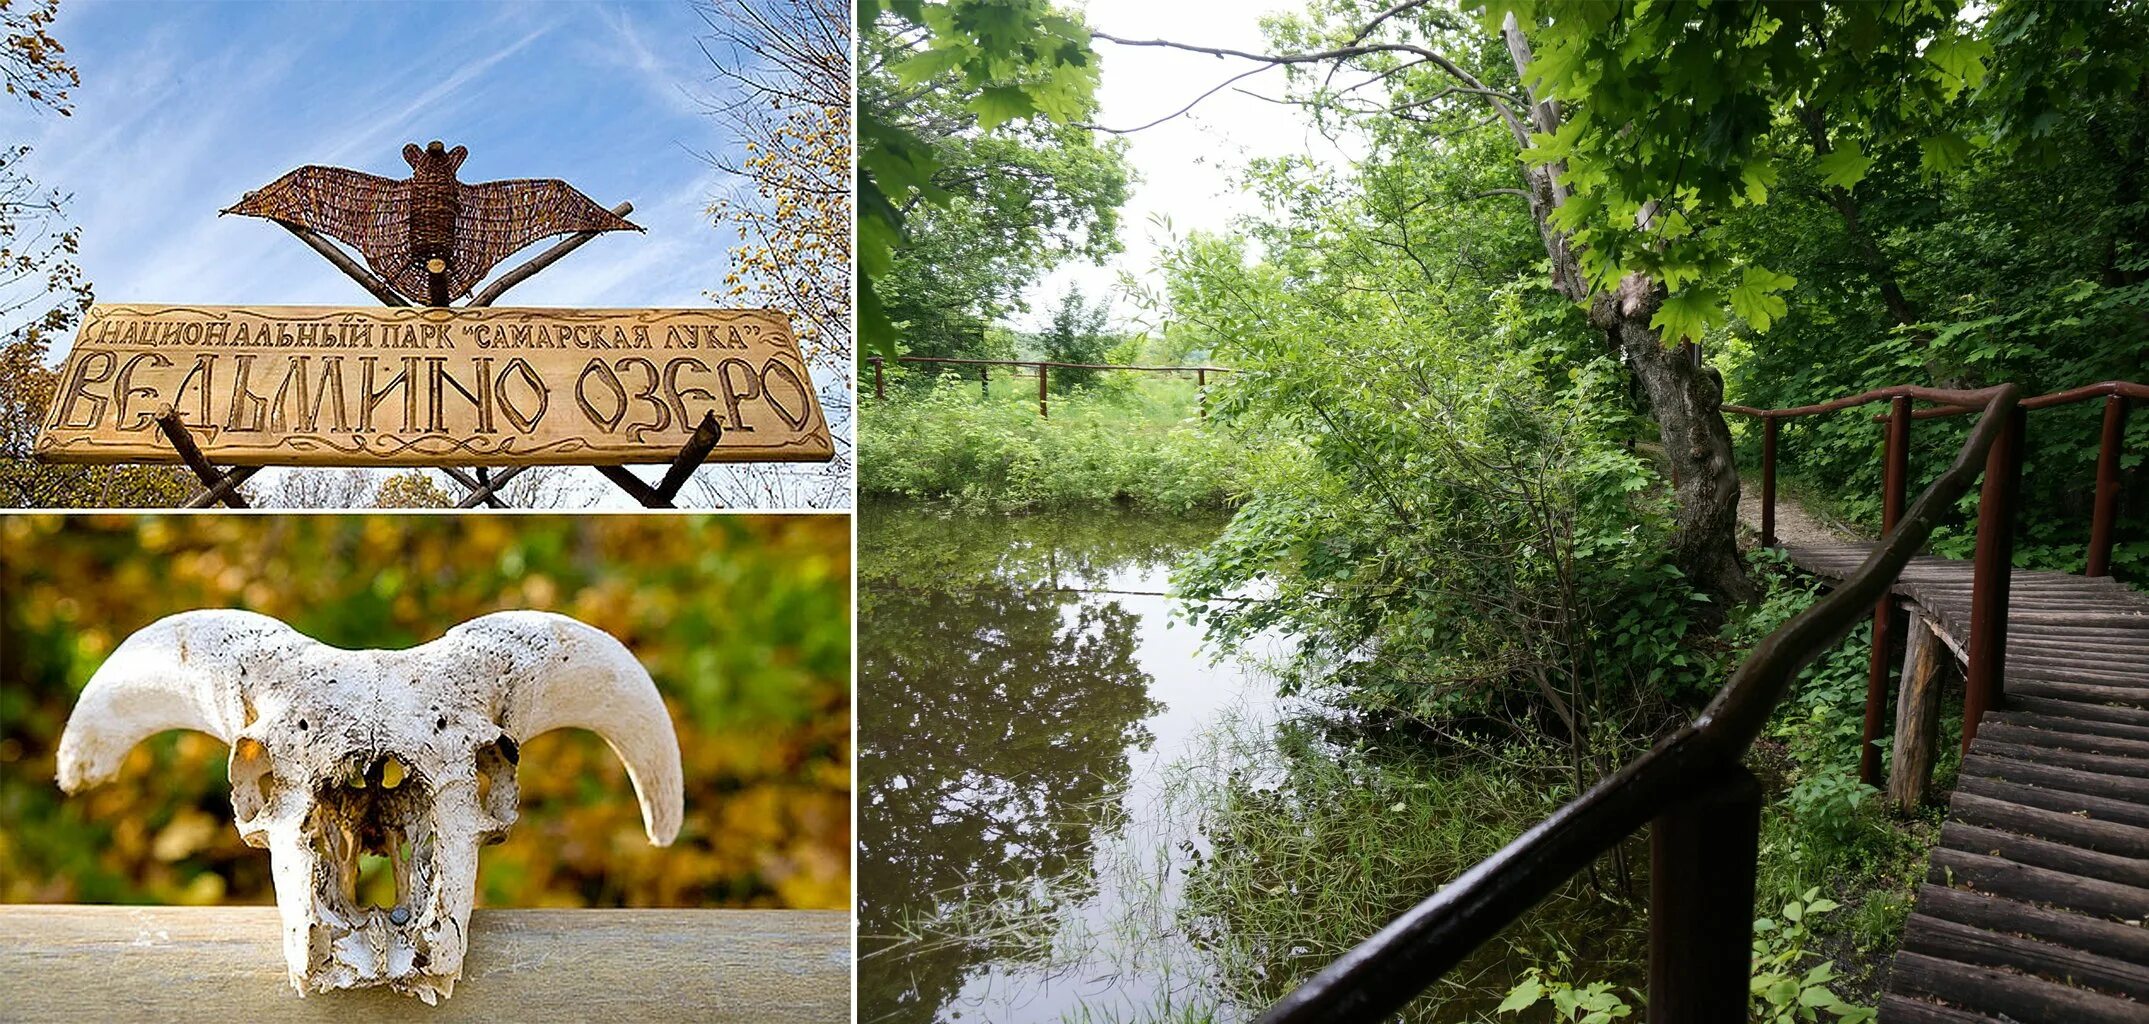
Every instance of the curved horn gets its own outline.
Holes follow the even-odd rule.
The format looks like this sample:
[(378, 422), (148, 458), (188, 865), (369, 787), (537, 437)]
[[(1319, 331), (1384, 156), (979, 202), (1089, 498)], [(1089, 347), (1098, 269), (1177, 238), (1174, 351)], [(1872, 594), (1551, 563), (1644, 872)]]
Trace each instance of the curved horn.
[(228, 743), (245, 724), (244, 684), (249, 668), (282, 662), (295, 653), (296, 645), (315, 643), (274, 618), (241, 610), (197, 610), (164, 617), (129, 636), (94, 673), (77, 701), (59, 742), (57, 780), (70, 793), (114, 777), (125, 755), (144, 738), (167, 729), (183, 728), (204, 732)]
[(672, 721), (648, 672), (624, 645), (606, 632), (564, 615), (531, 611), (508, 611), (482, 616), (451, 629), (442, 640), (492, 653), (502, 659), (499, 722), (503, 731), (518, 743), (555, 728), (580, 727), (599, 734), (624, 764), (635, 787), (650, 842), (667, 846), (676, 835), (682, 818), (682, 774), (678, 744)]

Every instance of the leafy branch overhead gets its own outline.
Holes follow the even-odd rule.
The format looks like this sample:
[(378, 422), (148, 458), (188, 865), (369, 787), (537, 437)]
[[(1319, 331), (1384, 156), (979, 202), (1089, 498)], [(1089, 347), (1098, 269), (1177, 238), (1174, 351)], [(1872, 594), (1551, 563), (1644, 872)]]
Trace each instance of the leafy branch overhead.
[[(1098, 72), (1086, 27), (1044, 0), (948, 0), (944, 2), (860, 0), (859, 24), (917, 40), (915, 47), (890, 65), (897, 83), (908, 88), (942, 83), (960, 99), (979, 132), (991, 132), (1018, 120), (1033, 119), (1070, 126), (1093, 109)], [(907, 240), (906, 222), (922, 206), (947, 206), (951, 193), (934, 179), (943, 167), (931, 141), (916, 128), (899, 123), (893, 114), (861, 103), (858, 120), (858, 324), (866, 352), (893, 356), (898, 350), (898, 326), (882, 288), (893, 268), (896, 247)]]
[[(1580, 0), (1489, 2), (1479, 13), (1494, 32), (1510, 17), (1524, 27), (1535, 52), (1522, 80), (1537, 100), (1557, 108), (1556, 128), (1533, 132), (1525, 161), (1551, 170), (1570, 196), (1551, 220), (1583, 252), (1582, 269), (1595, 290), (1611, 290), (1627, 275), (1644, 274), (1669, 292), (1651, 323), (1670, 342), (1700, 336), (1730, 313), (1762, 332), (1786, 312), (1782, 295), (1798, 281), (1763, 265), (1714, 228), (1728, 211), (1765, 204), (1779, 183), (1811, 166), (1829, 188), (1854, 189), (1875, 163), (1870, 152), (1917, 146), (1927, 174), (1951, 174), (1987, 136), (1962, 134), (1968, 98), (1985, 82), (1993, 49), (1953, 1), (1927, 4), (1770, 4), (1759, 15), (1744, 5), (1609, 4)], [(1803, 120), (1823, 124), (1819, 134), (1798, 130)]]

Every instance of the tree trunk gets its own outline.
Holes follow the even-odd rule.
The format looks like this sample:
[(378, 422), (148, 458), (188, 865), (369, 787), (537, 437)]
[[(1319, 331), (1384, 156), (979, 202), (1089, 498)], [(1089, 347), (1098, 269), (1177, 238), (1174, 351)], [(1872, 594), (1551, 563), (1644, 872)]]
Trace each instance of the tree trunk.
[[(1637, 274), (1626, 278), (1615, 294), (1590, 293), (1572, 240), (1547, 222), (1550, 212), (1566, 202), (1567, 190), (1556, 182), (1563, 167), (1525, 165), (1530, 205), (1550, 260), (1552, 283), (1565, 296), (1589, 304), (1591, 324), (1604, 333), (1638, 382), (1658, 428), (1664, 455), (1672, 472), (1676, 497), (1672, 538), (1674, 564), (1721, 609), (1758, 599), (1759, 593), (1736, 549), (1736, 518), (1740, 492), (1730, 434), (1721, 412), (1722, 376), (1695, 358), (1691, 346), (1668, 347), (1650, 322), (1666, 295), (1661, 286)], [(1531, 48), (1512, 12), (1504, 19), (1502, 35), (1518, 71), (1526, 80)], [(1533, 130), (1549, 134), (1558, 130), (1561, 112), (1557, 103), (1532, 96), (1527, 114)]]
[(1737, 552), (1735, 537), (1740, 489), (1730, 433), (1720, 410), (1724, 390), (1719, 372), (1694, 359), (1691, 345), (1668, 348), (1650, 322), (1665, 295), (1663, 288), (1638, 274), (1625, 279), (1616, 293), (1596, 295), (1591, 303), (1590, 319), (1625, 360), (1648, 401), (1675, 484), (1676, 499), (1672, 537), (1674, 564), (1723, 607), (1758, 599), (1759, 593)]

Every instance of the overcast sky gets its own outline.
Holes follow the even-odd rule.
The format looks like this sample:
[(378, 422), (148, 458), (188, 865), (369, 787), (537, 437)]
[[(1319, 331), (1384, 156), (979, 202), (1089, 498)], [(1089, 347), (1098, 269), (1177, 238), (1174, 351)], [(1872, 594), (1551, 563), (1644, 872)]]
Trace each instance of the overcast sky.
[[(1126, 250), (1104, 267), (1081, 263), (1061, 267), (1027, 291), (1031, 311), (1012, 316), (1013, 324), (1031, 330), (1045, 322), (1069, 284), (1078, 284), (1087, 296), (1112, 296), (1115, 325), (1126, 327), (1141, 312), (1122, 295), (1121, 273), (1148, 276), (1162, 247), (1196, 229), (1219, 229), (1256, 206), (1231, 188), (1232, 173), (1254, 157), (1304, 154), (1326, 162), (1338, 159), (1337, 150), (1308, 126), (1297, 110), (1227, 89), (1201, 102), (1190, 114), (1129, 135), (1129, 161), (1140, 178), (1121, 214), (1120, 235)], [(1099, 125), (1128, 129), (1170, 114), (1229, 76), (1251, 68), (1252, 63), (1159, 48), (1127, 47), (1100, 40), (1101, 72)], [(1259, 0), (1087, 0), (1088, 22), (1094, 29), (1128, 39), (1153, 39), (1266, 53), (1259, 25), (1265, 14), (1303, 6)], [(1284, 73), (1276, 69), (1242, 80), (1237, 86), (1260, 95), (1281, 96)], [(1154, 222), (1161, 216), (1169, 216), (1169, 229)]]
[(83, 229), (81, 261), (100, 301), (220, 304), (374, 304), (376, 300), (282, 229), (264, 220), (216, 212), (300, 164), (335, 164), (399, 179), (410, 175), (400, 148), (436, 139), (470, 149), (459, 176), (469, 182), (518, 177), (562, 177), (606, 207), (628, 200), (646, 234), (608, 233), (507, 294), (506, 305), (663, 307), (712, 305), (703, 291), (722, 287), (735, 233), (713, 226), (704, 212), (714, 198), (745, 187), (701, 158), (730, 144), (702, 102), (724, 94), (696, 40), (709, 30), (684, 0), (640, 3), (515, 4), (444, 3), (166, 4), (65, 0), (53, 31), (82, 75), (71, 118), (31, 114), (20, 104), (0, 104), (0, 132), (36, 147), (24, 168), (40, 184), (72, 194), (70, 218)]

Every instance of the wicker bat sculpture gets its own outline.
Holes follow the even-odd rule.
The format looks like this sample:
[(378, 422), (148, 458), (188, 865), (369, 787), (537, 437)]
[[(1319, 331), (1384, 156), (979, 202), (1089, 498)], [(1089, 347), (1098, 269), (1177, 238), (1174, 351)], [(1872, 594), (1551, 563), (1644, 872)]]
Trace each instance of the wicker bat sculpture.
[[(201, 731), (230, 744), (229, 773), (236, 826), (247, 844), (269, 849), (290, 982), (300, 993), (379, 985), (432, 1002), (451, 993), (465, 956), (480, 846), (502, 841), (518, 815), (518, 747), (530, 738), (556, 728), (579, 727), (599, 733), (627, 767), (651, 843), (669, 845), (683, 815), (681, 764), (674, 727), (647, 671), (616, 638), (574, 619), (546, 612), (504, 611), (464, 622), (433, 642), (405, 650), (343, 650), (314, 641), (274, 618), (239, 610), (200, 610), (165, 617), (128, 637), (90, 679), (68, 721), (58, 749), (58, 783), (70, 793), (114, 777), (129, 750), (150, 735), (176, 727)], [(355, 894), (361, 852), (391, 858), (398, 896), (392, 908), (359, 906)]]
[(393, 289), (414, 301), (437, 306), (468, 293), (499, 261), (535, 241), (553, 235), (585, 231), (642, 230), (559, 179), (517, 179), (468, 184), (456, 177), (468, 153), (465, 147), (446, 148), (437, 139), (422, 149), (413, 142), (402, 149), (413, 176), (401, 181), (339, 167), (308, 165), (287, 173), (222, 212), (284, 221), (321, 232), (355, 247)]

